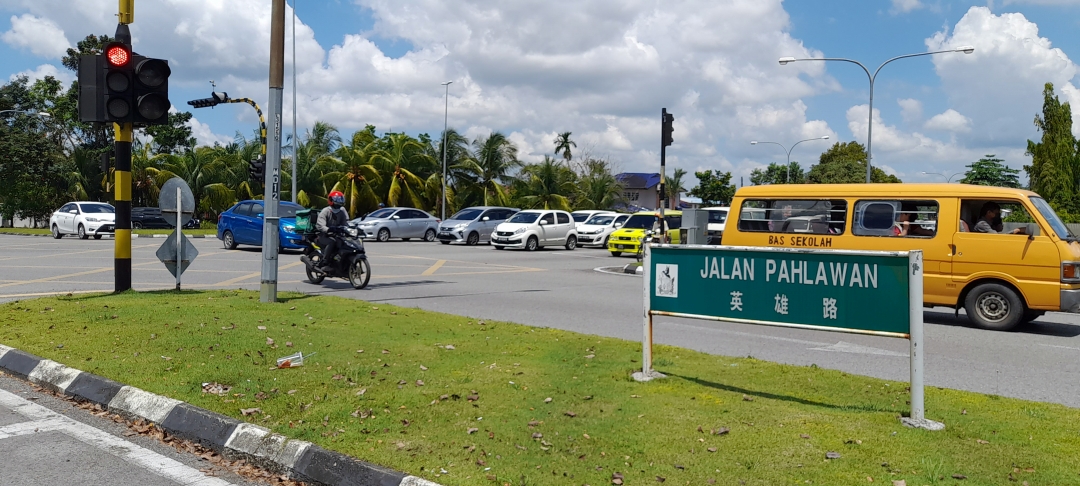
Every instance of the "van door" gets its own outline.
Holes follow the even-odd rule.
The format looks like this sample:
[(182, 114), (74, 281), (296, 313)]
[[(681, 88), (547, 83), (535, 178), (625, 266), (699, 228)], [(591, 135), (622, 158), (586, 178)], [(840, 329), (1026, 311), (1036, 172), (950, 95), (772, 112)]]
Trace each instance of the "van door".
[[(973, 214), (975, 221), (966, 221), (969, 231), (956, 231), (953, 240), (952, 279), (960, 289), (969, 282), (983, 278), (999, 278), (1016, 284), (1029, 307), (1058, 308), (1060, 299), (1060, 259), (1056, 246), (1037, 223), (1029, 223), (1026, 227), (1033, 230), (1034, 235), (1011, 234), (1006, 227), (997, 227), (996, 221), (988, 225), (997, 232), (980, 232), (975, 228), (983, 217), (980, 210), (990, 201), (966, 199), (961, 201), (961, 214)], [(994, 200), (999, 207), (1021, 211), (1030, 215), (1034, 209), (1017, 200)]]

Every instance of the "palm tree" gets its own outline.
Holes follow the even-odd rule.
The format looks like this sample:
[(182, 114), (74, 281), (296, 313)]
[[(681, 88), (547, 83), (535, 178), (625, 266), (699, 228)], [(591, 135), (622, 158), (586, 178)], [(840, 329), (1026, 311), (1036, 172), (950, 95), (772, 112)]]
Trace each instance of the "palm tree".
[(585, 164), (585, 173), (580, 179), (578, 185), (578, 194), (576, 206), (579, 209), (612, 209), (622, 201), (623, 186), (612, 173), (606, 161), (593, 159), (588, 159)]
[(684, 186), (684, 177), (688, 174), (685, 170), (680, 168), (676, 168), (672, 176), (667, 179), (665, 186), (666, 192), (665, 199), (665, 203), (675, 199), (677, 204), (681, 194), (682, 193), (688, 191)]
[(161, 176), (166, 180), (174, 176), (182, 178), (191, 189), (196, 203), (196, 210), (202, 213), (219, 213), (229, 207), (236, 201), (235, 192), (225, 183), (231, 175), (230, 167), (220, 156), (219, 149), (212, 147), (198, 147), (180, 154), (160, 154), (154, 157), (153, 161), (159, 164), (162, 170)]
[(524, 207), (534, 208), (571, 210), (571, 201), (570, 197), (574, 191), (576, 175), (569, 169), (560, 165), (549, 156), (545, 156), (544, 162), (525, 166), (518, 196)]
[(372, 154), (372, 164), (378, 168), (383, 180), (380, 188), (385, 190), (387, 206), (407, 206), (430, 210), (423, 196), (425, 184), (424, 178), (435, 172), (436, 163), (418, 140), (403, 133), (386, 134), (380, 144), (385, 147)]
[(523, 166), (517, 158), (517, 147), (504, 135), (499, 132), (492, 132), (489, 136), (476, 138), (473, 143), (474, 154), (455, 165), (455, 182), (461, 202), (465, 204), (499, 205), (504, 206), (509, 205), (509, 190), (505, 185), (514, 170)]
[(326, 174), (327, 181), (334, 184), (332, 189), (340, 190), (345, 194), (347, 211), (354, 216), (367, 213), (378, 207), (379, 199), (375, 191), (382, 182), (382, 178), (372, 161), (378, 149), (377, 138), (374, 133), (374, 126), (368, 125), (366, 129), (355, 132), (348, 145), (343, 145), (337, 149), (333, 160), (334, 170)]
[(576, 148), (576, 143), (571, 140), (570, 137), (573, 132), (568, 132), (559, 133), (557, 137), (554, 141), (555, 147), (555, 155), (557, 156), (561, 153), (568, 167), (572, 158), (571, 147)]
[[(447, 197), (448, 209), (456, 207), (451, 202), (450, 194), (459, 192), (470, 183), (469, 174), (459, 166), (472, 158), (469, 148), (469, 142), (467, 138), (452, 128), (448, 128), (443, 137), (438, 144), (432, 146), (432, 152), (441, 165), (443, 160), (443, 147), (446, 143), (445, 159), (447, 178)], [(440, 186), (438, 202), (434, 207), (438, 209), (442, 203)], [(436, 183), (441, 185), (441, 173)]]
[(297, 152), (294, 156), (297, 166), (297, 203), (306, 207), (325, 207), (325, 201), (335, 182), (332, 178), (328, 181), (324, 174), (335, 171), (335, 160), (332, 154), (341, 145), (341, 140), (337, 130), (333, 125), (323, 122), (316, 122), (311, 130), (306, 131), (304, 140), (298, 144)]
[(146, 206), (157, 206), (160, 194), (160, 188), (167, 179), (163, 178), (163, 173), (156, 165), (152, 147), (148, 144), (143, 144), (132, 151), (132, 168), (131, 172), (132, 184), (132, 205), (137, 207)]

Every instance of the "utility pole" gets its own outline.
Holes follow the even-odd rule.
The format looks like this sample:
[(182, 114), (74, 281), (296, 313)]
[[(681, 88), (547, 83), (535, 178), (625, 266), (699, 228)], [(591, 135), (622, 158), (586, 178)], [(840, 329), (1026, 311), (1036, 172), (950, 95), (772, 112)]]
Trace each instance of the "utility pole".
[(283, 88), (284, 48), (285, 0), (273, 0), (272, 4), (268, 109), (272, 125), (272, 139), (267, 148), (267, 155), (264, 188), (264, 218), (262, 242), (260, 301), (266, 303), (276, 302), (278, 269), (280, 179)]
[(662, 199), (660, 203), (659, 213), (661, 238), (660, 241), (667, 242), (667, 232), (665, 231), (664, 210), (668, 202), (668, 198), (665, 192), (666, 184), (666, 147), (673, 143), (672, 132), (673, 134), (673, 115), (667, 112), (666, 108), (662, 108), (662, 139), (660, 163), (661, 167), (661, 177), (659, 191)]
[[(131, 169), (133, 130), (133, 123), (127, 122), (123, 123), (117, 122), (114, 125), (114, 146), (115, 170), (114, 175), (115, 197), (114, 256), (114, 292), (130, 291), (132, 284), (131, 239), (132, 234), (131, 217), (131, 196), (132, 190)], [(130, 48), (132, 41), (128, 24), (133, 23), (134, 0), (119, 0), (119, 21), (115, 34), (115, 40), (124, 44)]]

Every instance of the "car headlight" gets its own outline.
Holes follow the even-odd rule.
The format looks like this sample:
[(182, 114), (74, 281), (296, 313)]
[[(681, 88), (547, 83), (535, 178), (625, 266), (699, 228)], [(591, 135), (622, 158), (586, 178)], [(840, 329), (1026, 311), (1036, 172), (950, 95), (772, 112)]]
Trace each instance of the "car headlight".
[(290, 233), (295, 233), (295, 227), (292, 225), (283, 225), (282, 228), (285, 232)]
[(454, 229), (461, 230), (468, 226), (468, 223), (463, 223), (453, 226)]
[(514, 231), (513, 234), (516, 235), (524, 233), (526, 230), (527, 229), (523, 227)]
[(87, 217), (84, 219), (88, 222), (97, 222), (101, 221), (100, 219), (93, 217)]

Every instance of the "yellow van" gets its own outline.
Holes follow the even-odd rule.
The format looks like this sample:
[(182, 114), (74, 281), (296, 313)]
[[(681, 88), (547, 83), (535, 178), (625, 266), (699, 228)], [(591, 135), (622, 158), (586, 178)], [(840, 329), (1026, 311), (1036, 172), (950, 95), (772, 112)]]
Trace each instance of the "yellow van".
[[(974, 324), (987, 329), (1006, 330), (1035, 319), (1048, 311), (1080, 312), (1080, 238), (1072, 234), (1046, 201), (1034, 192), (1017, 189), (957, 184), (851, 184), (817, 185), (757, 185), (738, 189), (731, 205), (732, 212), (723, 237), (723, 245), (823, 249), (900, 251), (920, 249), (924, 257), (924, 303), (927, 307), (940, 306), (963, 309)], [(1002, 213), (1016, 215), (1027, 223), (1001, 223)]]
[[(636, 212), (617, 230), (610, 235), (608, 241), (608, 249), (612, 256), (618, 257), (624, 252), (633, 253), (637, 252), (642, 238), (647, 230), (652, 230), (656, 227), (659, 216), (659, 210)], [(677, 210), (664, 210), (665, 225), (671, 243), (679, 243), (682, 212)]]

